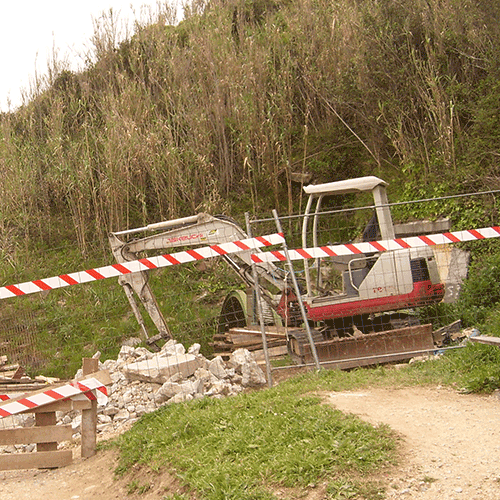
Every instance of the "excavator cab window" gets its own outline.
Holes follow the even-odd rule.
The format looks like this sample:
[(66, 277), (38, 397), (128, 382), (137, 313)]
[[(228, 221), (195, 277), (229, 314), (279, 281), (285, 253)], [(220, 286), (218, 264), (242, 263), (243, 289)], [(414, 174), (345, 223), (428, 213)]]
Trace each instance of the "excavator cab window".
[(362, 234), (362, 241), (364, 242), (375, 241), (380, 239), (380, 230), (376, 213), (374, 212), (370, 219)]

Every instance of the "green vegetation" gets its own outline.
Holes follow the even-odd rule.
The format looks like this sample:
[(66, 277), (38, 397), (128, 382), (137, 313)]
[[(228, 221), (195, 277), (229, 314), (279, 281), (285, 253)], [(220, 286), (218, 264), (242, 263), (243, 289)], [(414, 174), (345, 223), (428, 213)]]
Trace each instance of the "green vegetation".
[[(106, 446), (117, 447), (121, 453), (117, 474), (125, 474), (135, 463), (157, 470), (163, 467), (173, 470), (184, 486), (207, 499), (273, 499), (273, 492), (282, 487), (294, 488), (298, 498), (302, 492), (325, 485), (324, 498), (331, 500), (355, 498), (373, 500), (384, 498), (384, 486), (380, 481), (380, 472), (397, 462), (397, 438), (385, 427), (373, 427), (352, 415), (345, 415), (322, 403), (318, 394), (328, 391), (338, 391), (380, 386), (393, 388), (414, 385), (448, 385), (466, 392), (489, 392), (500, 384), (500, 350), (495, 347), (468, 344), (465, 348), (449, 352), (439, 359), (410, 364), (396, 369), (390, 366), (357, 369), (349, 371), (324, 370), (293, 377), (275, 387), (220, 400), (206, 399), (166, 406), (154, 413), (145, 416), (130, 430)], [(433, 478), (423, 478), (427, 482), (432, 482)]]
[(370, 476), (395, 460), (395, 438), (386, 427), (373, 427), (354, 416), (346, 415), (323, 404), (319, 397), (303, 393), (329, 382), (323, 375), (311, 375), (292, 383), (283, 383), (276, 387), (221, 400), (205, 399), (183, 404), (170, 405), (142, 418), (132, 430), (118, 438), (115, 444), (120, 450), (119, 473), (124, 473), (135, 463), (148, 465), (155, 470), (166, 465), (174, 467), (177, 475), (186, 485), (201, 494), (204, 499), (276, 499), (272, 492), (277, 486), (302, 489), (310, 488), (327, 478), (336, 478), (328, 488), (328, 498), (350, 498), (338, 496), (347, 492), (371, 492), (366, 498), (376, 499), (380, 488)]
[[(133, 37), (116, 46), (113, 19), (102, 18), (93, 38), (94, 50), (84, 71), (75, 75), (54, 61), (46, 80), (19, 110), (0, 116), (0, 166), (3, 181), (0, 190), (1, 250), (13, 259), (11, 237), (31, 247), (35, 240), (58, 246), (61, 238), (70, 238), (83, 254), (105, 249), (107, 232), (205, 210), (240, 216), (246, 210), (257, 213), (277, 207), (281, 213), (298, 212), (300, 196), (291, 174), (309, 171), (316, 183), (375, 173), (393, 183), (395, 199), (415, 199), (498, 186), (498, 70), (500, 58), (497, 2), (415, 1), (411, 0), (372, 2), (302, 0), (293, 3), (270, 0), (193, 3), (180, 25), (170, 25), (171, 13), (165, 4), (148, 26), (138, 23)], [(456, 204), (451, 215), (460, 221), (465, 202)], [(479, 215), (488, 216), (482, 206), (478, 208)], [(426, 215), (439, 216), (428, 207)]]
[[(461, 2), (453, 0), (350, 1), (215, 0), (188, 4), (184, 21), (173, 26), (170, 7), (163, 3), (150, 25), (138, 23), (132, 37), (117, 45), (113, 19), (102, 18), (93, 37), (94, 51), (82, 73), (67, 72), (57, 61), (20, 109), (0, 114), (0, 285), (10, 285), (111, 263), (107, 233), (201, 212), (224, 213), (242, 221), (243, 212), (268, 216), (273, 207), (282, 215), (304, 212), (304, 197), (297, 174), (309, 174), (315, 183), (376, 174), (391, 184), (390, 201), (405, 201), (500, 188), (499, 78), (500, 56), (499, 3), (492, 0)], [(468, 344), (435, 360), (410, 364), (398, 370), (389, 367), (313, 373), (291, 379), (276, 387), (224, 400), (199, 400), (165, 407), (144, 417), (114, 444), (120, 449), (120, 473), (135, 463), (174, 467), (179, 479), (207, 499), (271, 499), (278, 486), (304, 491), (325, 483), (324, 499), (381, 498), (384, 490), (374, 474), (397, 459), (396, 440), (387, 427), (376, 428), (321, 404), (318, 391), (350, 389), (370, 385), (446, 384), (466, 392), (491, 392), (500, 386), (500, 348)], [(28, 353), (27, 371), (63, 377), (73, 377), (83, 357), (101, 350), (101, 359), (115, 358), (123, 339), (138, 336), (138, 326), (116, 281), (108, 280), (0, 302), (0, 338)], [(198, 341), (208, 356), (214, 325), (226, 291), (240, 285), (222, 262), (203, 270), (193, 265), (151, 273), (151, 285), (174, 336), (186, 346)], [(498, 243), (483, 242), (479, 245), (462, 245), (472, 252), (470, 275), (458, 302), (421, 309), (421, 319), (433, 318), (438, 327), (460, 318), (466, 326), (491, 335), (500, 335), (500, 251)], [(395, 219), (450, 217), (454, 230), (498, 224), (496, 194), (401, 205), (394, 210)], [(333, 238), (350, 239), (358, 236), (366, 214), (346, 212), (336, 220)], [(366, 200), (346, 197), (325, 201), (324, 208), (363, 206)], [(131, 480), (128, 494), (145, 494), (151, 485)], [(292, 240), (301, 233), (288, 222)], [(169, 496), (173, 500), (189, 499), (188, 493)]]
[[(113, 19), (102, 17), (93, 38), (94, 49), (82, 73), (69, 72), (56, 60), (20, 109), (0, 114), (0, 232), (0, 284), (7, 285), (111, 263), (106, 235), (110, 232), (204, 211), (232, 215), (241, 222), (244, 211), (267, 216), (273, 207), (282, 215), (303, 212), (304, 196), (294, 175), (308, 173), (314, 183), (375, 174), (391, 183), (390, 201), (406, 201), (499, 187), (498, 81), (500, 61), (499, 5), (491, 0), (472, 2), (411, 0), (370, 2), (303, 0), (291, 3), (274, 0), (214, 2), (189, 4), (183, 22), (173, 26), (171, 9), (163, 3), (149, 24), (137, 23), (133, 36), (117, 45)], [(122, 340), (139, 333), (122, 291), (112, 281), (52, 292), (48, 296), (4, 300), (0, 309), (3, 337), (9, 324), (26, 330), (22, 314), (35, 314), (37, 343), (32, 367), (51, 375), (72, 376), (82, 356), (101, 350), (103, 358), (115, 356)], [(175, 336), (183, 343), (201, 342), (204, 354), (209, 354), (214, 322), (225, 291), (235, 285), (227, 272), (218, 270), (200, 273), (187, 269), (158, 274), (153, 284)], [(459, 304), (435, 308), (442, 322), (459, 317), (485, 334), (498, 334), (496, 279), (498, 245), (482, 243), (483, 253), (474, 246), (471, 279)], [(395, 212), (396, 219), (451, 217), (454, 229), (486, 226), (499, 223), (495, 195), (400, 206)], [(362, 221), (347, 213), (334, 234), (340, 238), (357, 236)], [(350, 196), (325, 201), (325, 207), (354, 205)]]

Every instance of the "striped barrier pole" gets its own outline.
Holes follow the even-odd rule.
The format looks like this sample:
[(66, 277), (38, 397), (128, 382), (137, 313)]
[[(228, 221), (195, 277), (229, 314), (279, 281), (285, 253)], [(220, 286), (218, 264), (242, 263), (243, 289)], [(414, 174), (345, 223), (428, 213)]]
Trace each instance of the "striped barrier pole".
[(0, 404), (0, 418), (2, 418), (14, 415), (62, 400), (71, 399), (75, 400), (87, 398), (91, 400), (100, 400), (104, 405), (107, 399), (107, 389), (105, 385), (95, 377), (91, 377), (81, 381), (76, 381), (57, 387), (46, 390), (33, 395), (19, 398), (12, 400), (6, 395), (2, 396), (3, 401)]
[[(10, 298), (109, 278), (117, 277), (131, 273), (172, 266), (235, 253), (263, 248), (284, 243), (284, 234), (269, 235), (179, 252), (141, 259), (59, 276), (31, 281), (9, 286), (0, 287), (0, 299)], [(500, 237), (500, 227), (493, 226), (484, 228), (392, 239), (386, 240), (323, 246), (319, 247), (288, 250), (290, 260), (301, 260), (379, 252), (391, 251), (496, 238)], [(262, 251), (252, 254), (251, 258), (255, 263), (272, 262), (286, 262), (285, 252), (279, 251)]]
[(128, 262), (115, 264), (103, 267), (31, 281), (9, 286), (0, 287), (0, 299), (15, 297), (64, 287), (77, 284), (81, 284), (104, 279), (117, 277), (131, 273), (172, 266), (244, 251), (254, 250), (282, 243), (284, 239), (283, 233), (269, 235), (214, 245), (186, 251), (146, 258)]
[[(323, 246), (319, 247), (288, 250), (289, 256), (291, 260), (302, 260), (350, 255), (351, 256), (362, 254), (378, 252), (394, 251), (408, 249), (481, 240), (500, 237), (500, 227), (496, 226), (484, 228), (435, 234), (429, 235), (424, 235), (387, 240)], [(270, 262), (282, 262), (286, 261), (286, 257), (283, 251), (268, 251), (252, 255), (253, 260), (257, 263)]]

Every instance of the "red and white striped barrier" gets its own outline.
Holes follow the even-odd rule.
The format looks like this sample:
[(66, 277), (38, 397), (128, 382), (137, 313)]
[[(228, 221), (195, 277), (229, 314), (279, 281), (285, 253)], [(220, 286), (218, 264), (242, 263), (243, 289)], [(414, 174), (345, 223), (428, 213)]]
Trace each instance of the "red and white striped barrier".
[(269, 235), (209, 246), (191, 250), (136, 260), (69, 274), (65, 274), (53, 277), (0, 287), (0, 299), (2, 299), (55, 289), (72, 285), (85, 283), (141, 271), (147, 271), (153, 269), (202, 260), (208, 258), (218, 257), (228, 254), (257, 249), (283, 243), (284, 235), (278, 233)]
[[(0, 299), (10, 298), (103, 279), (116, 277), (130, 273), (144, 271), (206, 259), (244, 251), (249, 251), (284, 243), (284, 235), (279, 233), (269, 235), (194, 249), (186, 251), (141, 259), (59, 276), (12, 285), (0, 287)], [(467, 230), (377, 241), (324, 246), (320, 247), (289, 250), (290, 260), (298, 260), (399, 250), (405, 249), (456, 243), (500, 237), (500, 226)], [(284, 251), (255, 252), (252, 256), (254, 263), (286, 261)]]
[[(361, 254), (399, 250), (465, 242), (500, 237), (500, 227), (496, 226), (492, 227), (427, 235), (424, 235), (387, 240), (336, 245), (331, 245), (313, 248), (297, 249), (288, 251), (291, 260), (299, 260)], [(253, 261), (257, 263), (286, 261), (286, 257), (284, 251), (270, 251), (252, 255)]]
[(6, 398), (0, 405), (0, 418), (6, 417), (21, 413), (27, 410), (36, 408), (50, 404), (60, 400), (89, 398), (91, 400), (98, 400), (100, 404), (105, 404), (107, 397), (107, 389), (105, 385), (96, 378), (88, 378), (80, 382), (76, 381), (56, 388), (47, 390), (36, 394), (12, 401), (4, 394), (1, 399)]

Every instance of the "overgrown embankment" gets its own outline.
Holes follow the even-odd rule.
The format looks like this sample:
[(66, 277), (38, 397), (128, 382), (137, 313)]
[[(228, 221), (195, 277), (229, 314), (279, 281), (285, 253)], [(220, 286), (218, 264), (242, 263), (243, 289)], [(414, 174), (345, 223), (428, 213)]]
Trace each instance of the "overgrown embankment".
[[(251, 2), (233, 1), (190, 6), (182, 23), (173, 26), (166, 7), (150, 25), (138, 24), (134, 36), (118, 45), (112, 22), (103, 22), (94, 34), (94, 51), (81, 74), (65, 71), (55, 62), (46, 79), (18, 111), (0, 115), (0, 232), (1, 282), (7, 285), (110, 263), (107, 232), (205, 211), (241, 217), (244, 211), (263, 214), (276, 207), (283, 214), (304, 210), (299, 174), (309, 173), (312, 183), (375, 174), (391, 182), (391, 202), (498, 187), (498, 82), (500, 59), (499, 7), (495, 2), (415, 1), (350, 2), (255, 0)], [(44, 355), (60, 376), (72, 357), (70, 372), (81, 363), (78, 358), (100, 349), (107, 355), (115, 355), (121, 340), (137, 328), (115, 284), (102, 283), (91, 288), (53, 294), (40, 303), (2, 303), (2, 317), (19, 318), (19, 310), (34, 309), (39, 320)], [(400, 210), (399, 218), (451, 216), (455, 228), (487, 226), (496, 221), (496, 203), (478, 203), (466, 198), (444, 204)], [(201, 297), (200, 288), (219, 291), (226, 286), (226, 273), (205, 273), (200, 280), (183, 271), (169, 283), (158, 286), (173, 291), (174, 297), (185, 282), (195, 283), (194, 297)], [(204, 299), (201, 316), (192, 329), (179, 328), (184, 336), (207, 334), (218, 303)], [(161, 307), (176, 310), (168, 298)], [(337, 203), (352, 204), (352, 200), (341, 198)]]
[(311, 172), (315, 181), (335, 180), (367, 174), (406, 181), (394, 196), (412, 198), (496, 186), (498, 165), (498, 86), (499, 48), (498, 7), (494, 2), (348, 2), (301, 1), (290, 3), (270, 0), (234, 1), (207, 3), (202, 10), (192, 7), (178, 26), (169, 26), (168, 11), (161, 12), (154, 24), (138, 26), (135, 35), (116, 47), (112, 23), (103, 24), (95, 35), (93, 60), (81, 74), (58, 70), (57, 64), (49, 74), (47, 88), (41, 88), (19, 111), (1, 116), (0, 166), (3, 178), (0, 205), (3, 254), (10, 254), (8, 239), (42, 239), (50, 244), (63, 238), (75, 241), (82, 252), (90, 251), (111, 230), (203, 211), (240, 214), (247, 209), (257, 212), (276, 206), (288, 213), (298, 209), (299, 191), (292, 182), (292, 173)]

